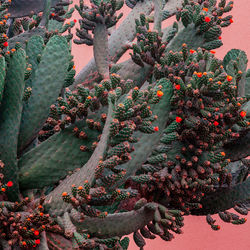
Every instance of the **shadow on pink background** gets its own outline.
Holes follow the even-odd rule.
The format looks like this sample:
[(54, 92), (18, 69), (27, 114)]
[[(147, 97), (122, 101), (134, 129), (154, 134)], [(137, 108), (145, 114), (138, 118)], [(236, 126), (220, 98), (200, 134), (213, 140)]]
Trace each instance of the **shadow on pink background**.
[[(187, 216), (185, 219), (185, 225), (183, 229), (184, 234), (176, 235), (175, 239), (170, 242), (166, 242), (161, 239), (147, 240), (147, 244), (144, 250), (157, 250), (155, 249), (163, 250), (167, 249), (176, 250), (250, 250), (250, 221), (247, 222), (243, 225), (237, 225), (227, 224), (218, 219), (217, 221), (221, 228), (219, 231), (213, 231), (205, 221), (205, 217)], [(235, 48), (242, 49), (247, 53), (250, 59), (250, 0), (235, 0), (233, 11), (230, 13), (233, 17), (234, 23), (229, 27), (223, 29), (222, 40), (224, 44), (222, 48), (216, 49), (216, 56), (222, 59), (229, 49)], [(92, 48), (82, 44), (81, 46), (73, 44), (72, 50), (74, 55), (77, 73), (86, 65), (93, 55)], [(129, 250), (139, 249), (138, 248), (133, 241), (132, 237), (130, 237), (131, 241), (129, 248)], [(126, 6), (122, 10), (125, 17), (129, 10)], [(73, 18), (79, 19), (76, 12)], [(74, 3), (78, 3), (78, 0), (74, 0)], [(213, 216), (217, 219), (219, 216)], [(250, 220), (250, 215), (247, 219)]]

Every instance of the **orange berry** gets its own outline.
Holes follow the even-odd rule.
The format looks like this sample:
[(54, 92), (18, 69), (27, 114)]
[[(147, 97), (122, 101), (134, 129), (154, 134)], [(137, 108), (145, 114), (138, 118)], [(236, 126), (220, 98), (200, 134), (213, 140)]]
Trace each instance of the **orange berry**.
[(67, 192), (63, 192), (62, 195), (64, 197), (68, 195), (68, 193)]
[(157, 92), (157, 96), (160, 97), (161, 97), (165, 94), (161, 91), (159, 89)]
[(227, 77), (227, 81), (230, 81), (228, 82), (232, 81), (233, 77), (229, 75)]

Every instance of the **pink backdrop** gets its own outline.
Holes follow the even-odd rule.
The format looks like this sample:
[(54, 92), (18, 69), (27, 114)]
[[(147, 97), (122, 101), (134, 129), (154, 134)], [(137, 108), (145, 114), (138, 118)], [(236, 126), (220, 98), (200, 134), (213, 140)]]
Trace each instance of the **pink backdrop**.
[[(243, 225), (237, 225), (227, 224), (218, 219), (218, 223), (222, 228), (218, 231), (213, 231), (206, 222), (204, 217), (189, 216), (185, 218), (185, 225), (183, 229), (184, 233), (183, 235), (176, 235), (175, 239), (170, 242), (166, 242), (160, 239), (148, 240), (145, 250), (165, 249), (186, 250), (246, 250), (250, 249), (250, 239), (249, 235), (250, 231), (250, 222), (248, 222)], [(224, 46), (216, 50), (216, 54), (219, 58), (223, 58), (227, 51), (233, 48), (243, 49), (250, 57), (250, 9), (249, 0), (235, 0), (234, 7), (232, 13), (234, 22), (230, 27), (223, 29), (222, 39)], [(85, 45), (80, 46), (74, 44), (72, 49), (75, 60), (77, 73), (90, 60), (93, 54), (92, 52), (92, 48)], [(132, 236), (129, 250), (138, 249), (133, 241)], [(126, 7), (123, 8), (124, 17), (128, 13), (129, 9)], [(74, 0), (74, 3), (78, 3), (78, 0)], [(78, 18), (75, 12), (74, 18)], [(247, 217), (250, 221), (250, 216)]]

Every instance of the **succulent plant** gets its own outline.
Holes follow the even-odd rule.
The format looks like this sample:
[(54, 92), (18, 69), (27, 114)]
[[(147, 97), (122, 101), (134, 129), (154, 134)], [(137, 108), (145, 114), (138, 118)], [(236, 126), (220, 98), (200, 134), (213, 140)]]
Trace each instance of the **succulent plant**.
[[(234, 224), (244, 224), (246, 219), (237, 214), (246, 215), (250, 209), (249, 166), (249, 92), (250, 76), (245, 52), (237, 49), (229, 51), (223, 61), (216, 58), (213, 50), (222, 45), (221, 37), (222, 29), (233, 22), (232, 16), (225, 14), (233, 8), (233, 1), (200, 0), (166, 1), (157, 0), (125, 1), (132, 10), (122, 23), (114, 29), (122, 14), (116, 14), (123, 6), (122, 0), (92, 1), (88, 6), (81, 0), (75, 7), (81, 17), (74, 42), (80, 45), (93, 46), (94, 57), (75, 78), (75, 67), (71, 51), (72, 29), (76, 21), (64, 22), (74, 11), (68, 9), (69, 1), (29, 1), (23, 1), (1, 1), (0, 32), (0, 84), (0, 244), (2, 249), (129, 249), (129, 238), (124, 236), (133, 233), (133, 239), (141, 250), (145, 244), (145, 238), (154, 239), (157, 235), (167, 242), (173, 239), (173, 233), (181, 234), (185, 215), (206, 215), (207, 222), (213, 230), (221, 229), (211, 215), (218, 213), (222, 221)], [(162, 21), (176, 14), (176, 21), (169, 28), (161, 29)], [(129, 49), (131, 58), (123, 63), (117, 63), (120, 57)], [(226, 211), (233, 207), (238, 214)], [(42, 17), (35, 14), (43, 10)], [(7, 33), (14, 35), (9, 40)]]

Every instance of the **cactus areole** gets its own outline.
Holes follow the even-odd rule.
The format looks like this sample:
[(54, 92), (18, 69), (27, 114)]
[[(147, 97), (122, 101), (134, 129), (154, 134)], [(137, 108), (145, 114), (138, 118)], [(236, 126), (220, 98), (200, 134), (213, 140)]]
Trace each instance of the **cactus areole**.
[[(174, 239), (173, 233), (181, 234), (185, 215), (206, 215), (206, 221), (212, 230), (219, 230), (221, 221), (233, 224), (243, 224), (250, 209), (249, 201), (250, 197), (249, 161), (250, 149), (250, 71), (247, 67), (247, 57), (245, 52), (239, 49), (231, 49), (221, 61), (215, 57), (215, 50), (224, 44), (221, 38), (222, 30), (233, 23), (233, 18), (229, 13), (233, 7), (233, 1), (223, 0), (163, 0), (124, 1), (131, 10), (127, 17), (121, 22), (124, 0), (91, 0), (88, 5), (81, 0), (73, 8), (67, 0), (11, 0), (2, 0), (0, 4), (0, 213), (0, 249), (129, 249), (129, 238), (125, 236), (131, 234), (138, 248), (143, 249), (147, 239), (155, 239), (157, 234), (164, 242)], [(76, 75), (74, 60), (71, 51), (71, 42), (84, 46), (93, 46), (94, 58)], [(167, 29), (162, 29), (162, 22), (175, 15), (175, 21)], [(131, 58), (122, 63), (116, 63), (127, 50)], [(74, 10), (79, 13), (80, 19), (70, 21)], [(216, 222), (212, 214), (218, 214), (221, 220)], [(73, 40), (73, 30), (76, 35)]]

